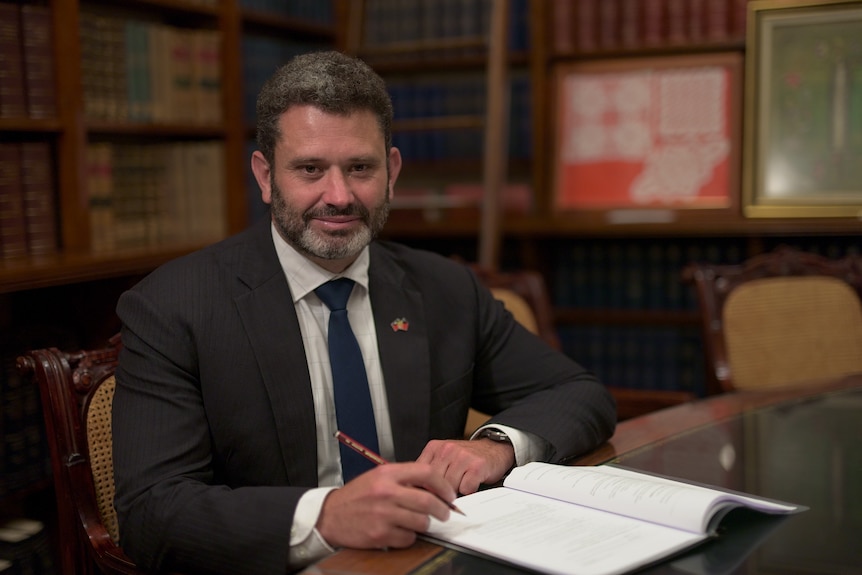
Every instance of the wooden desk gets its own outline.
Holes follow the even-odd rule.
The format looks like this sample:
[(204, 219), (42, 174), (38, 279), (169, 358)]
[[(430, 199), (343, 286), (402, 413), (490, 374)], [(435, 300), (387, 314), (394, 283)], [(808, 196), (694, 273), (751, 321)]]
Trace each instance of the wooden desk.
[[(809, 511), (787, 518), (764, 518), (748, 515), (728, 516), (728, 533), (686, 554), (656, 566), (643, 573), (762, 574), (805, 573), (851, 574), (862, 570), (862, 421), (862, 373), (836, 381), (821, 382), (810, 386), (726, 394), (666, 409), (620, 423), (612, 440), (572, 464), (592, 465), (610, 462), (809, 506)], [(529, 573), (520, 569), (462, 556), (456, 570), (451, 563), (455, 552), (420, 541), (409, 549), (384, 551), (343, 550), (303, 572), (307, 575), (411, 574), (415, 575)]]

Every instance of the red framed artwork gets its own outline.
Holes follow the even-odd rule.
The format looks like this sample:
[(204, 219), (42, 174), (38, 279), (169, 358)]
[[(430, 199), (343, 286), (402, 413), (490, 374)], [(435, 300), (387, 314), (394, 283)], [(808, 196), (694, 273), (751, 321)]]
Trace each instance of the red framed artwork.
[(738, 205), (740, 152), (743, 55), (734, 52), (570, 63), (561, 64), (555, 73), (556, 125), (554, 184), (554, 204), (557, 211), (644, 209), (651, 212), (682, 209), (728, 209)]

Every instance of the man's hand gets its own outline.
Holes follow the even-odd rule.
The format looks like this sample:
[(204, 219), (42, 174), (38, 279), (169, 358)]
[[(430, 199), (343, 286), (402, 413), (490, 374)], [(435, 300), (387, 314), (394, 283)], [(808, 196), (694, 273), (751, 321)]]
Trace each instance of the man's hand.
[(332, 491), (325, 500), (316, 526), (321, 536), (333, 547), (368, 548), (407, 547), (415, 541), (417, 532), (426, 532), (430, 523), (429, 515), (443, 521), (448, 519), (450, 510), (444, 501), (453, 501), (456, 495), (454, 490), (438, 470), (424, 463), (393, 463), (379, 466), (357, 477), (341, 488)]
[(481, 484), (492, 484), (498, 482), (515, 464), (514, 450), (511, 444), (498, 442), (489, 439), (469, 440), (433, 440), (428, 443), (416, 462), (426, 463), (436, 468), (442, 473), (446, 480), (458, 493), (466, 495), (477, 491)]

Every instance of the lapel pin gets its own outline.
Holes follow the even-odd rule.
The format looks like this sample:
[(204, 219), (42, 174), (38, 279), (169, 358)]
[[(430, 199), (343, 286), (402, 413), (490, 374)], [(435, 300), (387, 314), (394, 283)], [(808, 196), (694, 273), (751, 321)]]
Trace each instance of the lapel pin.
[(390, 324), (394, 332), (401, 331), (407, 331), (409, 327), (409, 322), (404, 318), (397, 318)]

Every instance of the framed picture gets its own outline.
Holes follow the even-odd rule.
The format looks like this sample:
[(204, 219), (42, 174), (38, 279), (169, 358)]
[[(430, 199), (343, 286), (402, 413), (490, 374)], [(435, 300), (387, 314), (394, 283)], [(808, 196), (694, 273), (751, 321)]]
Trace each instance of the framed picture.
[(561, 64), (555, 73), (556, 133), (554, 172), (554, 207), (557, 212), (589, 210), (631, 214), (643, 213), (660, 214), (689, 209), (728, 209), (738, 207), (743, 61), (741, 53), (716, 53), (569, 63)]
[(781, 1), (757, 1), (749, 4), (747, 48), (743, 183), (743, 213), (749, 217), (858, 217), (862, 210), (862, 3), (857, 1), (813, 0), (785, 0)]

